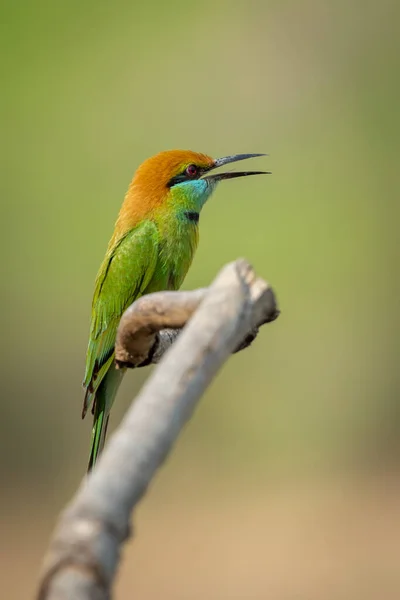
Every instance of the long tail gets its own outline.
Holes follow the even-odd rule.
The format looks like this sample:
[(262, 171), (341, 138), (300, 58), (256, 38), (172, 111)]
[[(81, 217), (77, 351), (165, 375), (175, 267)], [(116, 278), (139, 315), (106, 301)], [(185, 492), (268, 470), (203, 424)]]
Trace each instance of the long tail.
[(90, 457), (88, 467), (88, 473), (93, 468), (104, 446), (105, 442), (110, 411), (123, 376), (125, 370), (117, 370), (112, 363), (95, 394), (94, 403), (94, 414)]

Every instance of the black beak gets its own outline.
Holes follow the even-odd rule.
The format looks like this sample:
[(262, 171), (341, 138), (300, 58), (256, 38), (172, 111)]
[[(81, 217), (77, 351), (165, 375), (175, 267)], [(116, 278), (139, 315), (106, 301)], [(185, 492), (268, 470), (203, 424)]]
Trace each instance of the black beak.
[[(270, 172), (258, 171), (252, 171), (236, 172), (230, 171), (232, 172), (226, 172), (209, 175), (203, 178), (208, 180), (219, 181), (224, 179), (228, 179), (246, 176), (250, 175), (263, 174), (271, 174)], [(243, 160), (250, 158), (264, 156), (268, 156), (265, 154), (239, 154), (220, 158), (215, 160), (213, 164), (208, 171), (209, 171), (227, 164)]]

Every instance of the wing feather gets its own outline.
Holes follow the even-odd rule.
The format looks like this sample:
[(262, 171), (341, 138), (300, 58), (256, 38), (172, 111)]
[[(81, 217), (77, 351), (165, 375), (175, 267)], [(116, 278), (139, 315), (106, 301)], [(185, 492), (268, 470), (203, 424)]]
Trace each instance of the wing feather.
[(131, 230), (115, 243), (108, 251), (97, 276), (92, 305), (92, 315), (84, 381), (84, 385), (87, 389), (83, 412), (85, 413), (92, 397), (108, 369), (113, 355), (116, 333), (119, 321), (126, 308), (136, 299), (142, 295), (152, 278), (157, 264), (158, 250), (158, 240), (157, 229), (154, 223), (148, 220)]

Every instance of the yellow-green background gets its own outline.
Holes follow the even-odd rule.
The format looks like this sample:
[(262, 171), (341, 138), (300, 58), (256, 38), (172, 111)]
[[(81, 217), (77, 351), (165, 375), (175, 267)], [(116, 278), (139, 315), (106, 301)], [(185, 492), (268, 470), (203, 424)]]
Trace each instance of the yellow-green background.
[[(0, 497), (2, 594), (11, 600), (32, 596), (40, 561), (59, 510), (71, 496), (86, 469), (91, 420), (80, 421), (83, 374), (93, 282), (128, 183), (137, 165), (150, 155), (167, 148), (188, 148), (217, 156), (245, 152), (269, 152), (270, 158), (253, 160), (251, 167), (271, 169), (272, 176), (222, 183), (201, 216), (201, 244), (184, 287), (206, 286), (224, 263), (243, 255), (275, 286), (282, 314), (277, 322), (264, 328), (252, 348), (232, 358), (215, 380), (138, 513), (136, 541), (125, 555), (117, 587), (117, 598), (328, 600), (388, 600), (400, 597), (400, 479), (397, 475), (400, 430), (398, 345), (399, 333), (399, 103), (400, 4), (387, 0), (201, 2), (48, 2), (1, 2), (2, 104), (1, 199), (2, 257), (1, 492)], [(150, 369), (127, 375), (113, 413), (112, 426), (116, 426)]]

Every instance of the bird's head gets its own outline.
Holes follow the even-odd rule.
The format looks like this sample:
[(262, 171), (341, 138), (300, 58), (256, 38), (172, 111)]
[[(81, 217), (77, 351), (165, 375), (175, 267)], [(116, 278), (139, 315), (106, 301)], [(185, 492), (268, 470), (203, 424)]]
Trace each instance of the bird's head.
[(160, 198), (169, 192), (173, 192), (177, 189), (184, 189), (188, 194), (203, 195), (209, 195), (217, 183), (221, 180), (266, 173), (261, 171), (224, 172), (209, 174), (215, 169), (227, 164), (254, 157), (264, 156), (264, 154), (240, 154), (214, 159), (207, 155), (187, 150), (168, 150), (160, 153), (144, 161), (137, 170), (131, 184), (147, 193), (157, 194)]
[(137, 170), (129, 188), (123, 213), (129, 210), (131, 216), (135, 216), (135, 220), (162, 205), (182, 205), (189, 202), (193, 209), (199, 212), (219, 181), (251, 175), (267, 173), (262, 171), (220, 172), (216, 173), (212, 172), (219, 167), (238, 161), (254, 157), (265, 156), (261, 154), (239, 154), (216, 159), (204, 154), (185, 150), (168, 150), (160, 153), (144, 161)]

